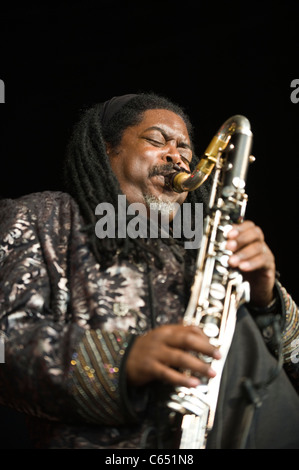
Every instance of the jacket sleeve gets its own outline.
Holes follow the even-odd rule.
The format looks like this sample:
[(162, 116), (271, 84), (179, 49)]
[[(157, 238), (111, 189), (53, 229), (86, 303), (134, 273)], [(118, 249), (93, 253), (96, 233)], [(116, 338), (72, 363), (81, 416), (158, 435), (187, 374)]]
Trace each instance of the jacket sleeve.
[(263, 308), (256, 308), (249, 305), (249, 309), (253, 315), (260, 329), (266, 343), (270, 351), (276, 356), (280, 354), (284, 368), (295, 388), (299, 391), (299, 314), (298, 307), (293, 299), (284, 286), (276, 279), (275, 286), (275, 290), (276, 294), (273, 302), (269, 307)]
[(280, 285), (281, 295), (285, 313), (285, 322), (282, 334), (282, 340), (283, 346), (282, 350), (284, 362), (284, 367), (290, 379), (299, 393), (299, 313), (298, 306), (284, 287)]
[(77, 403), (78, 411), (85, 421), (96, 424), (102, 423), (110, 425), (130, 423), (137, 423), (146, 408), (148, 397), (146, 388), (133, 388), (127, 389), (126, 377), (124, 368), (127, 354), (136, 336), (126, 334), (120, 331), (106, 332), (98, 329), (86, 331), (71, 361), (72, 366), (69, 374), (70, 384), (72, 388), (72, 393)]
[(127, 420), (126, 407), (119, 389), (121, 365), (128, 345), (132, 339), (130, 334), (117, 331), (107, 334), (98, 330), (82, 327), (69, 310), (69, 293), (67, 274), (68, 269), (66, 248), (69, 242), (72, 206), (68, 198), (55, 197), (48, 195), (43, 201), (43, 211), (41, 205), (40, 196), (37, 195), (28, 199), (24, 198), (20, 201), (4, 200), (0, 205), (0, 333), (5, 346), (5, 356), (4, 363), (0, 364), (0, 403), (35, 416), (52, 420), (62, 420), (70, 422), (95, 421), (99, 424), (116, 424)]

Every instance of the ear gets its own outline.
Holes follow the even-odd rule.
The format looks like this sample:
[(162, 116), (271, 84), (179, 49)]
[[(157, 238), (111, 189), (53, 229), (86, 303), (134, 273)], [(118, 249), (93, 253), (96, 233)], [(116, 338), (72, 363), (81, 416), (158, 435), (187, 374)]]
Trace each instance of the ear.
[(110, 159), (113, 157), (117, 156), (119, 152), (119, 151), (112, 147), (112, 145), (108, 143), (105, 143), (106, 151), (107, 154)]
[(106, 152), (108, 156), (111, 154), (111, 146), (110, 144), (105, 142)]

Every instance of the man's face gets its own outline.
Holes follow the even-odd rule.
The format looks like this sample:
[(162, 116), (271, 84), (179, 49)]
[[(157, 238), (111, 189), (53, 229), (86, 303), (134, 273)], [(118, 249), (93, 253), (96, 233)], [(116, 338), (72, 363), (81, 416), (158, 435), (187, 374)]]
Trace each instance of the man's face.
[(166, 204), (177, 203), (182, 204), (186, 198), (187, 192), (177, 193), (168, 188), (166, 184), (166, 175), (174, 172), (172, 168), (175, 163), (181, 168), (188, 171), (192, 156), (190, 140), (186, 126), (181, 117), (169, 110), (158, 109), (145, 111), (142, 122), (125, 130), (120, 145), (115, 149), (107, 148), (112, 169), (118, 180), (122, 191), (126, 196), (129, 203), (137, 202), (146, 203), (156, 200)]

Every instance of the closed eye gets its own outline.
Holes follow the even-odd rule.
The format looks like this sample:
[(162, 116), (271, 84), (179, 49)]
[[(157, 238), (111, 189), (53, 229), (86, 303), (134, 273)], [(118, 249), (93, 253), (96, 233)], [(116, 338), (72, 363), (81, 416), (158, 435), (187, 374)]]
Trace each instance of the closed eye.
[(156, 146), (161, 146), (165, 145), (165, 141), (163, 142), (156, 139), (148, 138), (146, 138), (146, 140)]
[[(152, 145), (156, 147), (162, 147), (167, 144), (168, 141), (174, 139), (174, 137), (169, 136), (165, 130), (157, 126), (152, 126), (148, 128), (144, 132), (143, 138)], [(177, 148), (180, 153), (180, 155), (185, 164), (190, 165), (192, 157), (192, 150), (189, 144), (183, 141), (179, 141), (177, 147)]]
[(191, 162), (190, 161), (190, 160), (182, 155), (181, 154), (181, 158), (184, 163), (189, 167)]

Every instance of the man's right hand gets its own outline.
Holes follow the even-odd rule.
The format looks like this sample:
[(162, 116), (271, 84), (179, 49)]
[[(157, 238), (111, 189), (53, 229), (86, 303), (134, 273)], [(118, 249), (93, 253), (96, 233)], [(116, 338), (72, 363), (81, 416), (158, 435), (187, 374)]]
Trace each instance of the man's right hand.
[[(209, 377), (214, 377), (215, 373), (210, 366), (197, 357), (198, 352), (215, 359), (219, 359), (220, 355), (219, 351), (209, 343), (209, 340), (199, 327), (194, 326), (172, 325), (166, 325), (151, 330), (144, 335), (137, 337), (129, 353), (126, 363), (126, 369), (128, 381), (137, 387), (156, 380), (168, 383), (177, 386), (196, 387), (201, 381), (192, 374)], [(191, 371), (190, 375), (182, 372), (185, 370)]]

